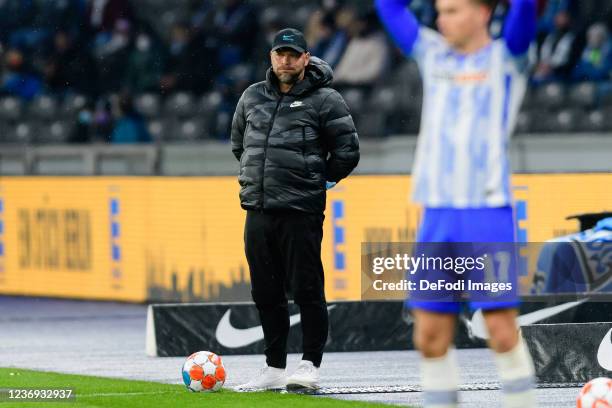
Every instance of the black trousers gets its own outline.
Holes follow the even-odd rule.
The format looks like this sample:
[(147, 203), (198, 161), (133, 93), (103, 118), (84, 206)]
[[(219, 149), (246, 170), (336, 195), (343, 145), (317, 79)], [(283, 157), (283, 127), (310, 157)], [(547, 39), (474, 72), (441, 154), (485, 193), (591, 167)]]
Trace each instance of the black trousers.
[(287, 340), (289, 331), (288, 294), (292, 295), (294, 302), (299, 306), (303, 345), (303, 359), (311, 361), (316, 367), (320, 366), (323, 350), (328, 334), (328, 314), (324, 292), (324, 274), (321, 258), (321, 244), (323, 233), (323, 215), (294, 212), (272, 213), (247, 211), (244, 236), (246, 257), (249, 265), (253, 299), (259, 312), (264, 334), (266, 361), (269, 366), (279, 368), (286, 368)]

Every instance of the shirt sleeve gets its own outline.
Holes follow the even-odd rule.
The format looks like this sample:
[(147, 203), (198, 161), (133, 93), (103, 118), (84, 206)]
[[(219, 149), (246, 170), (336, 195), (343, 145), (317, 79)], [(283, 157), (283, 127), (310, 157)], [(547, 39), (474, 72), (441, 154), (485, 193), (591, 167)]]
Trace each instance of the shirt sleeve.
[(419, 62), (423, 60), (427, 51), (434, 47), (443, 43), (441, 35), (435, 31), (419, 24), (415, 16), (409, 9), (410, 0), (376, 0), (376, 8), (382, 22), (394, 42), (406, 56), (410, 56)]
[(537, 11), (536, 0), (512, 0), (509, 12), (506, 18), (503, 35), (507, 48), (512, 56), (520, 56), (526, 54), (529, 49), (531, 42), (535, 39), (537, 24)]

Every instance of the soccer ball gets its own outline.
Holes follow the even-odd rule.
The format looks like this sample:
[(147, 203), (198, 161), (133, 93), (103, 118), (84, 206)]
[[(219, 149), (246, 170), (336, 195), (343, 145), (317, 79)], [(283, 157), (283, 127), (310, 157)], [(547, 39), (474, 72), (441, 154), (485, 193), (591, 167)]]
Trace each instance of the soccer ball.
[(601, 377), (592, 380), (586, 384), (584, 386), (581, 390), (577, 400), (577, 408), (612, 408), (612, 379)]
[(214, 353), (207, 351), (199, 351), (189, 356), (183, 365), (182, 370), (182, 375), (183, 381), (188, 390), (195, 392), (206, 392), (217, 391), (222, 388), (226, 378), (225, 370), (220, 357)]

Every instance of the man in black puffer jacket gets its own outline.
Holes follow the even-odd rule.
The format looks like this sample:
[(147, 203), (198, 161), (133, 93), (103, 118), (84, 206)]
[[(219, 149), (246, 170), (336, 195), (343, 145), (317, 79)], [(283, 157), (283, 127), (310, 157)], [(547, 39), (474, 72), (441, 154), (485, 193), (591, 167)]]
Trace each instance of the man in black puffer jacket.
[[(330, 88), (333, 75), (328, 63), (309, 55), (302, 32), (286, 28), (277, 33), (270, 53), (272, 66), (268, 71), (266, 80), (250, 86), (240, 98), (233, 120), (231, 133), (232, 151), (240, 163), (239, 181), (241, 206), (247, 211), (245, 230), (245, 251), (250, 270), (253, 299), (258, 309), (264, 333), (266, 365), (259, 376), (242, 387), (253, 389), (266, 389), (302, 387), (317, 388), (319, 379), (318, 371), (328, 332), (328, 317), (324, 291), (324, 277), (320, 254), (326, 194), (326, 189), (349, 175), (359, 162), (359, 147), (357, 133), (347, 105), (338, 92)], [(304, 353), (300, 365), (292, 376), (286, 377), (286, 346), (289, 328), (286, 289), (291, 292), (300, 309)]]

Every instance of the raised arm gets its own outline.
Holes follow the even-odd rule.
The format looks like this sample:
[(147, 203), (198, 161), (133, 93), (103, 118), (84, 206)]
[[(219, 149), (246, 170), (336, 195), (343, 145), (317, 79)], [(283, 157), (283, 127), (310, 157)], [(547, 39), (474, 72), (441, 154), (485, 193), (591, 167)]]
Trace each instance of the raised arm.
[(376, 0), (376, 8), (381, 20), (398, 47), (406, 54), (411, 54), (419, 32), (419, 24), (415, 16), (408, 8), (411, 0)]
[(531, 43), (535, 38), (537, 25), (537, 9), (536, 0), (512, 0), (509, 12), (506, 18), (503, 36), (508, 49), (513, 55), (518, 56), (526, 53)]

